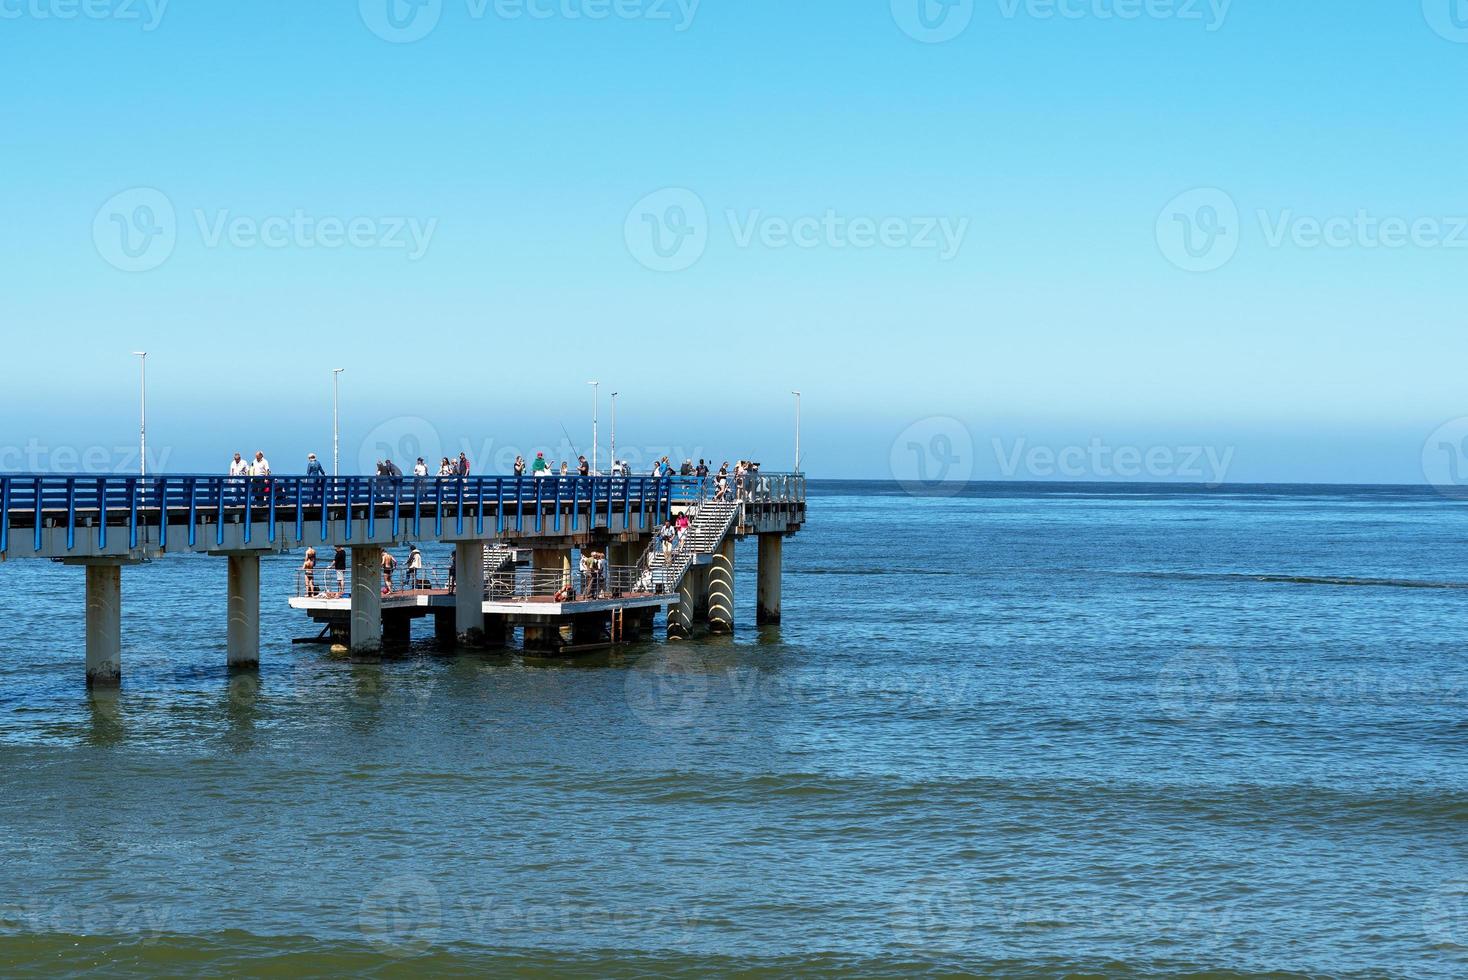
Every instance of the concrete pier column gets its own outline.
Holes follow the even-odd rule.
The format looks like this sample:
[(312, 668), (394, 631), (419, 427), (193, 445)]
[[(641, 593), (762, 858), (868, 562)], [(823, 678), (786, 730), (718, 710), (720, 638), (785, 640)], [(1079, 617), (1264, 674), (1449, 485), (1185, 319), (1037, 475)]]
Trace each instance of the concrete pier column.
[(686, 573), (686, 580), (692, 583), (694, 599), (693, 617), (695, 621), (707, 623), (709, 619), (709, 577), (710, 570), (709, 566), (696, 566), (689, 567)]
[(360, 546), (351, 548), (351, 648), (354, 653), (379, 653), (382, 646), (382, 571), (381, 566), (382, 548), (373, 546)]
[(455, 609), (438, 609), (433, 612), (435, 631), (435, 639), (441, 649), (453, 651), (458, 645), (458, 636), (456, 628)]
[(228, 555), (228, 584), (227, 663), (230, 668), (253, 668), (259, 666), (260, 566), (260, 555), (251, 553)]
[(735, 540), (730, 535), (721, 545), (707, 571), (709, 612), (708, 617), (709, 630), (716, 634), (731, 634), (734, 629), (734, 570)]
[(485, 620), (483, 609), (485, 588), (484, 562), (485, 558), (485, 544), (481, 541), (460, 541), (456, 543), (455, 569), (456, 590), (455, 597), (455, 630), (458, 641), (465, 646), (478, 646), (484, 642)]
[(696, 577), (691, 570), (683, 578), (679, 588), (679, 602), (668, 607), (667, 618), (667, 635), (669, 639), (689, 638), (692, 634), (698, 593), (697, 588)]
[(766, 534), (758, 536), (757, 625), (778, 625), (781, 620), (781, 595), (783, 536), (776, 534)]
[(120, 683), (121, 619), (121, 566), (117, 564), (95, 564), (86, 566), (86, 681), (88, 687), (117, 687)]

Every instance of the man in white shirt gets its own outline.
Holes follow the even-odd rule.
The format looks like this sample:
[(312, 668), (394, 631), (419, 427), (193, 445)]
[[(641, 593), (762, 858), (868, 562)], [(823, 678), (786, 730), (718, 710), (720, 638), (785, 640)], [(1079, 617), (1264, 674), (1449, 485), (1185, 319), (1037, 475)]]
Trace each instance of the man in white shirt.
[(257, 451), (251, 471), (251, 475), (258, 477), (267, 477), (271, 475), (270, 465), (262, 452)]
[(236, 452), (229, 467), (229, 476), (236, 477), (248, 475), (249, 471), (249, 465), (242, 458), (240, 453)]

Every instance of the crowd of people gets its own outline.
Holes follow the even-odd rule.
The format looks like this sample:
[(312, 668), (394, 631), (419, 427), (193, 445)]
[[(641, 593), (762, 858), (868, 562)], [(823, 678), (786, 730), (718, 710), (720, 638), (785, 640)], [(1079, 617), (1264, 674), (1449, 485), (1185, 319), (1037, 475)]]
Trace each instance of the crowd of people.
[[(714, 473), (706, 460), (685, 459), (681, 465), (673, 464), (665, 454), (653, 463), (649, 475), (656, 479), (675, 476), (705, 478), (714, 477), (716, 499), (742, 499), (753, 494), (760, 479), (758, 462), (740, 460), (731, 471), (727, 460)], [(564, 460), (559, 463), (539, 452), (531, 462), (518, 454), (512, 467), (515, 477), (589, 476), (594, 475), (586, 456), (579, 455), (572, 469), (572, 461)], [(418, 457), (412, 468), (412, 476), (419, 478), (460, 478), (471, 476), (471, 462), (464, 451), (455, 457), (443, 456), (435, 473), (423, 457)], [(247, 460), (237, 451), (228, 467), (230, 477), (271, 477), (271, 467), (263, 452), (257, 450), (252, 460)], [(404, 471), (388, 456), (377, 462), (375, 475), (382, 478), (403, 479)], [(308, 477), (326, 477), (326, 472), (315, 453), (309, 453), (304, 474)], [(610, 476), (629, 478), (633, 475), (630, 465), (624, 461), (615, 461)]]

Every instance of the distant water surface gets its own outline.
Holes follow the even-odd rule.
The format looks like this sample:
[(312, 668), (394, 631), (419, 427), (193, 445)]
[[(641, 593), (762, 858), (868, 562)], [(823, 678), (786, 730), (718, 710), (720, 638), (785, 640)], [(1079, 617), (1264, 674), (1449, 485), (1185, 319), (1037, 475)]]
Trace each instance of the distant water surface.
[(754, 627), (754, 543), (740, 546), (736, 635), (563, 662), (503, 653), (440, 656), (425, 620), (411, 656), (357, 664), (290, 640), (316, 632), (284, 604), (299, 554), (265, 560), (262, 670), (232, 677), (224, 671), (224, 561), (177, 556), (124, 571), (124, 686), (118, 696), (89, 698), (82, 685), (82, 570), (26, 560), (0, 564), (0, 975), (24, 972), (482, 974), (617, 976), (979, 974), (1453, 976), (1468, 975), (1468, 505), (1412, 488), (973, 485), (955, 496), (909, 496), (893, 483), (814, 482), (809, 525), (785, 546), (784, 626)]

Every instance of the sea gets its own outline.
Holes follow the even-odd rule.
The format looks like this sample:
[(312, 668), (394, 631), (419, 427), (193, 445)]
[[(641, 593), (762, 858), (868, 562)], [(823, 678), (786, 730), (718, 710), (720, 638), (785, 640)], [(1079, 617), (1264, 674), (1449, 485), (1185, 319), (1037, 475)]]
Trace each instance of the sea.
[(651, 642), (574, 658), (438, 650), (426, 619), (405, 655), (358, 661), (297, 640), (318, 630), (287, 606), (300, 554), (264, 560), (261, 669), (233, 675), (225, 669), (225, 562), (175, 555), (123, 570), (123, 686), (89, 695), (83, 681), (83, 570), (42, 561), (0, 563), (0, 975), (688, 977), (729, 976), (1461, 977), (1468, 974), (1468, 501), (1408, 487), (977, 484), (910, 489), (891, 482), (811, 481), (808, 524), (785, 544), (781, 625), (756, 626), (754, 541), (738, 547), (734, 635)]

